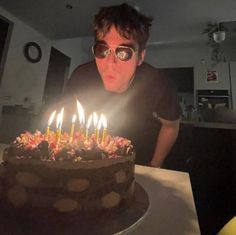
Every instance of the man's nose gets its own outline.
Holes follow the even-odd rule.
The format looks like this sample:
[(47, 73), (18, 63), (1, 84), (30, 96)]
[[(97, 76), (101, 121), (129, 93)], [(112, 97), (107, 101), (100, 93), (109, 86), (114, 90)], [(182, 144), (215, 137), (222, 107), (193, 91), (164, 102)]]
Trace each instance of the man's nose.
[(107, 57), (107, 62), (110, 63), (117, 63), (117, 58), (115, 54), (115, 51), (114, 51), (110, 49), (109, 53)]

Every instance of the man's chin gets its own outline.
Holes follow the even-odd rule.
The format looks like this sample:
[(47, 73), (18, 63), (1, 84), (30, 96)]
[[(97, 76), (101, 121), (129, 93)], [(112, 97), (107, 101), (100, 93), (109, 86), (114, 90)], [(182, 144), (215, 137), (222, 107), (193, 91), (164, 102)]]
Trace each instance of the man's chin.
[(110, 92), (118, 92), (118, 89), (114, 87), (110, 86), (105, 86), (107, 85), (104, 86), (105, 90), (106, 90)]
[(105, 91), (106, 90), (112, 92), (118, 92), (119, 88), (120, 87), (117, 87), (114, 83), (110, 82), (105, 83), (107, 82), (102, 83), (104, 84)]

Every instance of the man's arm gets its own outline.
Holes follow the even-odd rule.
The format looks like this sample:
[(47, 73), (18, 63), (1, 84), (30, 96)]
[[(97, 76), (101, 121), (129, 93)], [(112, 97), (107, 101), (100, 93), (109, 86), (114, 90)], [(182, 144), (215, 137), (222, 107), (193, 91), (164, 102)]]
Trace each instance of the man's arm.
[(178, 135), (179, 129), (179, 119), (175, 121), (171, 121), (160, 118), (159, 119), (162, 125), (158, 136), (156, 145), (154, 155), (150, 164), (150, 166), (157, 167), (161, 167), (164, 160), (168, 154), (176, 140)]

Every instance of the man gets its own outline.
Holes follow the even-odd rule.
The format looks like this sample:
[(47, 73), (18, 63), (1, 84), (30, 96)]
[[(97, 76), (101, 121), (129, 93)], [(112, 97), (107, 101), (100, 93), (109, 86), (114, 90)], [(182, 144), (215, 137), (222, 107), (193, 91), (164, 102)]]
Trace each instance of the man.
[(143, 15), (127, 4), (116, 5), (118, 6), (103, 7), (94, 18), (95, 39), (95, 43), (92, 49), (96, 60), (83, 65), (76, 68), (68, 82), (64, 96), (76, 96), (82, 104), (87, 114), (93, 111), (102, 112), (107, 115), (108, 123), (108, 130), (111, 134), (123, 136), (129, 138), (132, 142), (136, 150), (136, 159), (137, 164), (149, 165), (155, 167), (160, 167), (175, 141), (177, 137), (179, 128), (179, 119), (181, 112), (175, 90), (169, 80), (155, 68), (143, 62), (145, 55), (145, 46), (149, 36), (149, 30), (152, 19)]

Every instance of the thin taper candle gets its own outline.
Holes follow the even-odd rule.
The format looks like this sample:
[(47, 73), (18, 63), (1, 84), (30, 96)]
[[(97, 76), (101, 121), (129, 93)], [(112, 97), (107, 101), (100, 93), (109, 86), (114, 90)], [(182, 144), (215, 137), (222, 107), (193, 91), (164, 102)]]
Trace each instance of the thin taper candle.
[(50, 126), (53, 121), (56, 114), (56, 109), (50, 116), (48, 121), (47, 130), (46, 128), (45, 140), (48, 140), (49, 135), (50, 131)]
[(102, 124), (103, 128), (102, 137), (102, 143), (106, 142), (105, 141), (105, 140), (107, 133), (107, 120), (104, 114), (101, 114)]
[(56, 135), (57, 139), (56, 142), (57, 140), (57, 146), (60, 142), (61, 136), (61, 132), (62, 122), (63, 118), (64, 108), (62, 108), (61, 111), (57, 116), (57, 137)]
[(72, 124), (70, 134), (70, 138), (69, 142), (72, 143), (74, 138), (74, 131), (75, 127), (76, 115), (74, 114), (72, 118)]
[(91, 124), (93, 116), (91, 115), (90, 115), (87, 122), (86, 129), (85, 138), (85, 142), (89, 141), (88, 140), (88, 133), (89, 135), (88, 131), (89, 133), (89, 128)]

